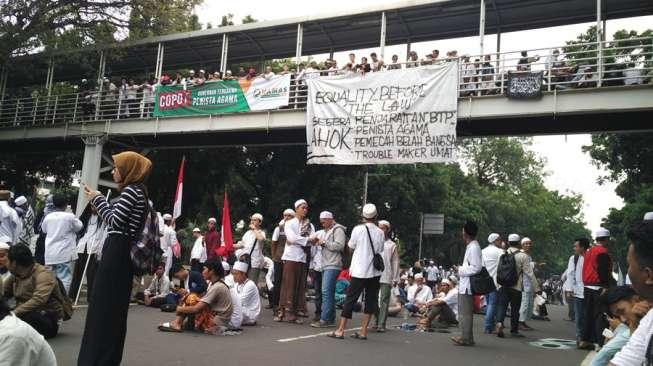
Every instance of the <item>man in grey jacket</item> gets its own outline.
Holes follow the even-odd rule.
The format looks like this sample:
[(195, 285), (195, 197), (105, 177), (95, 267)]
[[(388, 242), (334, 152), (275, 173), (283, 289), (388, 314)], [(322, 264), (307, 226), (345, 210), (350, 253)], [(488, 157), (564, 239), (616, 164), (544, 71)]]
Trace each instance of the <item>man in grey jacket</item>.
[(312, 323), (311, 326), (318, 328), (329, 327), (335, 326), (335, 288), (337, 278), (342, 269), (343, 263), (343, 253), (347, 239), (345, 227), (335, 222), (333, 214), (327, 211), (320, 213), (320, 223), (324, 230), (324, 237), (318, 240), (315, 245), (322, 246), (322, 310), (320, 320)]
[[(497, 337), (504, 338), (504, 327), (503, 323), (506, 315), (508, 304), (510, 304), (511, 314), (511, 323), (510, 332), (512, 337), (524, 337), (519, 332), (519, 314), (524, 286), (524, 277), (528, 278), (535, 292), (539, 291), (539, 286), (535, 277), (530, 257), (525, 253), (521, 251), (521, 244), (519, 235), (515, 234), (510, 234), (508, 238), (509, 247), (503, 255), (510, 255), (514, 256), (517, 278), (516, 284), (511, 287), (503, 286), (498, 290), (499, 296), (497, 315)], [(498, 262), (501, 263), (501, 256)]]

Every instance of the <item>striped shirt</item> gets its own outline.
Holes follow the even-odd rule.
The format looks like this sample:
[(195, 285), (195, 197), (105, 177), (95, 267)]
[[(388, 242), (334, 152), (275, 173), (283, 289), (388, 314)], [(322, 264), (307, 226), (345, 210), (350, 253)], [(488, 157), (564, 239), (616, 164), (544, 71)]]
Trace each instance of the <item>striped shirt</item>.
[(108, 234), (121, 234), (126, 235), (132, 238), (140, 238), (142, 234), (144, 219), (144, 212), (146, 205), (146, 197), (142, 188), (136, 185), (128, 185), (123, 190), (116, 203), (111, 205), (107, 202), (105, 197), (101, 195), (96, 196), (92, 202), (97, 209), (99, 214), (107, 226), (107, 230)]

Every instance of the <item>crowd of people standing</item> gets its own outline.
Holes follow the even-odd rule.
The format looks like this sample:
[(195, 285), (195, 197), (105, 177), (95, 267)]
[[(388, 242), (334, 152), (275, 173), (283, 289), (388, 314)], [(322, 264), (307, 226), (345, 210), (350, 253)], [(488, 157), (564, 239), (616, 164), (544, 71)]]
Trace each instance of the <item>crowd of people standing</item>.
[[(324, 210), (319, 215), (319, 229), (309, 220), (309, 203), (301, 198), (282, 212), (282, 218), (275, 226), (269, 248), (261, 214), (251, 214), (249, 228), (233, 246), (223, 241), (214, 217), (207, 220), (206, 229), (194, 228), (190, 261), (182, 264), (173, 216), (156, 212), (145, 185), (153, 163), (133, 151), (114, 155), (114, 181), (118, 184), (120, 196), (110, 201), (98, 192), (84, 186), (90, 204), (78, 220), (70, 211), (65, 196), (55, 195), (48, 200), (44, 214), (32, 219), (33, 211), (20, 196), (11, 202), (11, 192), (0, 191), (0, 263), (3, 320), (15, 331), (32, 338), (36, 333), (25, 332), (25, 324), (47, 339), (56, 336), (61, 322), (72, 317), (72, 305), (86, 272), (88, 309), (78, 364), (121, 363), (130, 301), (172, 312), (174, 318), (157, 326), (163, 332), (197, 331), (217, 335), (238, 335), (244, 327), (259, 324), (263, 307), (272, 309), (274, 321), (299, 325), (308, 317), (313, 328), (336, 328), (327, 336), (342, 340), (354, 312), (362, 312), (361, 328), (350, 336), (361, 341), (368, 338), (369, 331), (386, 332), (388, 316), (418, 317), (415, 325), (419, 330), (448, 332), (450, 327), (460, 326), (461, 335), (450, 338), (458, 346), (474, 346), (473, 314), (485, 308), (484, 332), (505, 338), (505, 316), (510, 313), (510, 337), (523, 337), (522, 332), (533, 330), (527, 322), (536, 315), (546, 316), (546, 298), (536, 274), (538, 264), (531, 258), (533, 240), (511, 233), (505, 242), (498, 233), (491, 233), (483, 250), (477, 239), (479, 228), (473, 221), (467, 221), (460, 232), (466, 250), (461, 264), (445, 270), (433, 261), (402, 269), (390, 221), (380, 220), (375, 204), (365, 204), (361, 211), (361, 221), (350, 230), (336, 221), (334, 213)], [(613, 266), (609, 252), (610, 232), (602, 227), (596, 231), (592, 245), (588, 238), (577, 239), (564, 276), (567, 299), (573, 304), (579, 349), (600, 349), (592, 364), (635, 365), (651, 356), (651, 252), (653, 236), (653, 212), (630, 233), (629, 285), (617, 286), (612, 276)], [(33, 248), (21, 238), (30, 219), (38, 223), (38, 237)], [(493, 287), (481, 293), (478, 286), (485, 272)], [(48, 358), (51, 352), (48, 345), (37, 341), (41, 357)], [(310, 309), (307, 302), (312, 287), (314, 307)], [(339, 320), (335, 310), (342, 308)]]

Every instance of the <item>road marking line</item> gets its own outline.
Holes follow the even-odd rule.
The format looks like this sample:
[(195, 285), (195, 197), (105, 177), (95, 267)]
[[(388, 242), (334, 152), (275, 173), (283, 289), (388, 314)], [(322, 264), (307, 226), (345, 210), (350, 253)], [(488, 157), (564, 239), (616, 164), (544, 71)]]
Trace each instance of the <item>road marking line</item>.
[[(313, 338), (317, 337), (324, 336), (333, 332), (334, 331), (327, 331), (329, 332), (324, 332), (315, 334), (296, 337), (282, 339), (278, 339), (277, 342), (281, 342), (284, 343), (293, 341), (298, 340)], [(354, 328), (346, 329), (345, 332), (359, 330), (362, 328), (360, 327), (356, 327), (358, 328)]]

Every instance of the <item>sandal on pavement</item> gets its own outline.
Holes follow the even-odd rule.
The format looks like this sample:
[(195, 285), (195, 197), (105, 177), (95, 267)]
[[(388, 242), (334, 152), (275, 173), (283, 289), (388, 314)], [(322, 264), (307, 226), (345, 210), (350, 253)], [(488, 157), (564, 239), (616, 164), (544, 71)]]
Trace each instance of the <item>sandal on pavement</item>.
[(340, 339), (343, 340), (344, 338), (344, 334), (339, 336), (340, 335), (338, 335), (334, 332), (327, 334), (327, 337), (336, 339)]
[(464, 342), (460, 337), (452, 337), (451, 339), (454, 344), (458, 346), (472, 346), (475, 344), (473, 343)]
[(353, 333), (350, 337), (356, 339), (363, 340), (367, 340), (367, 338), (366, 336), (362, 336), (357, 332)]
[(158, 330), (164, 332), (182, 333), (183, 332), (181, 329), (177, 329), (172, 327), (169, 322), (168, 323), (164, 323), (158, 326)]

